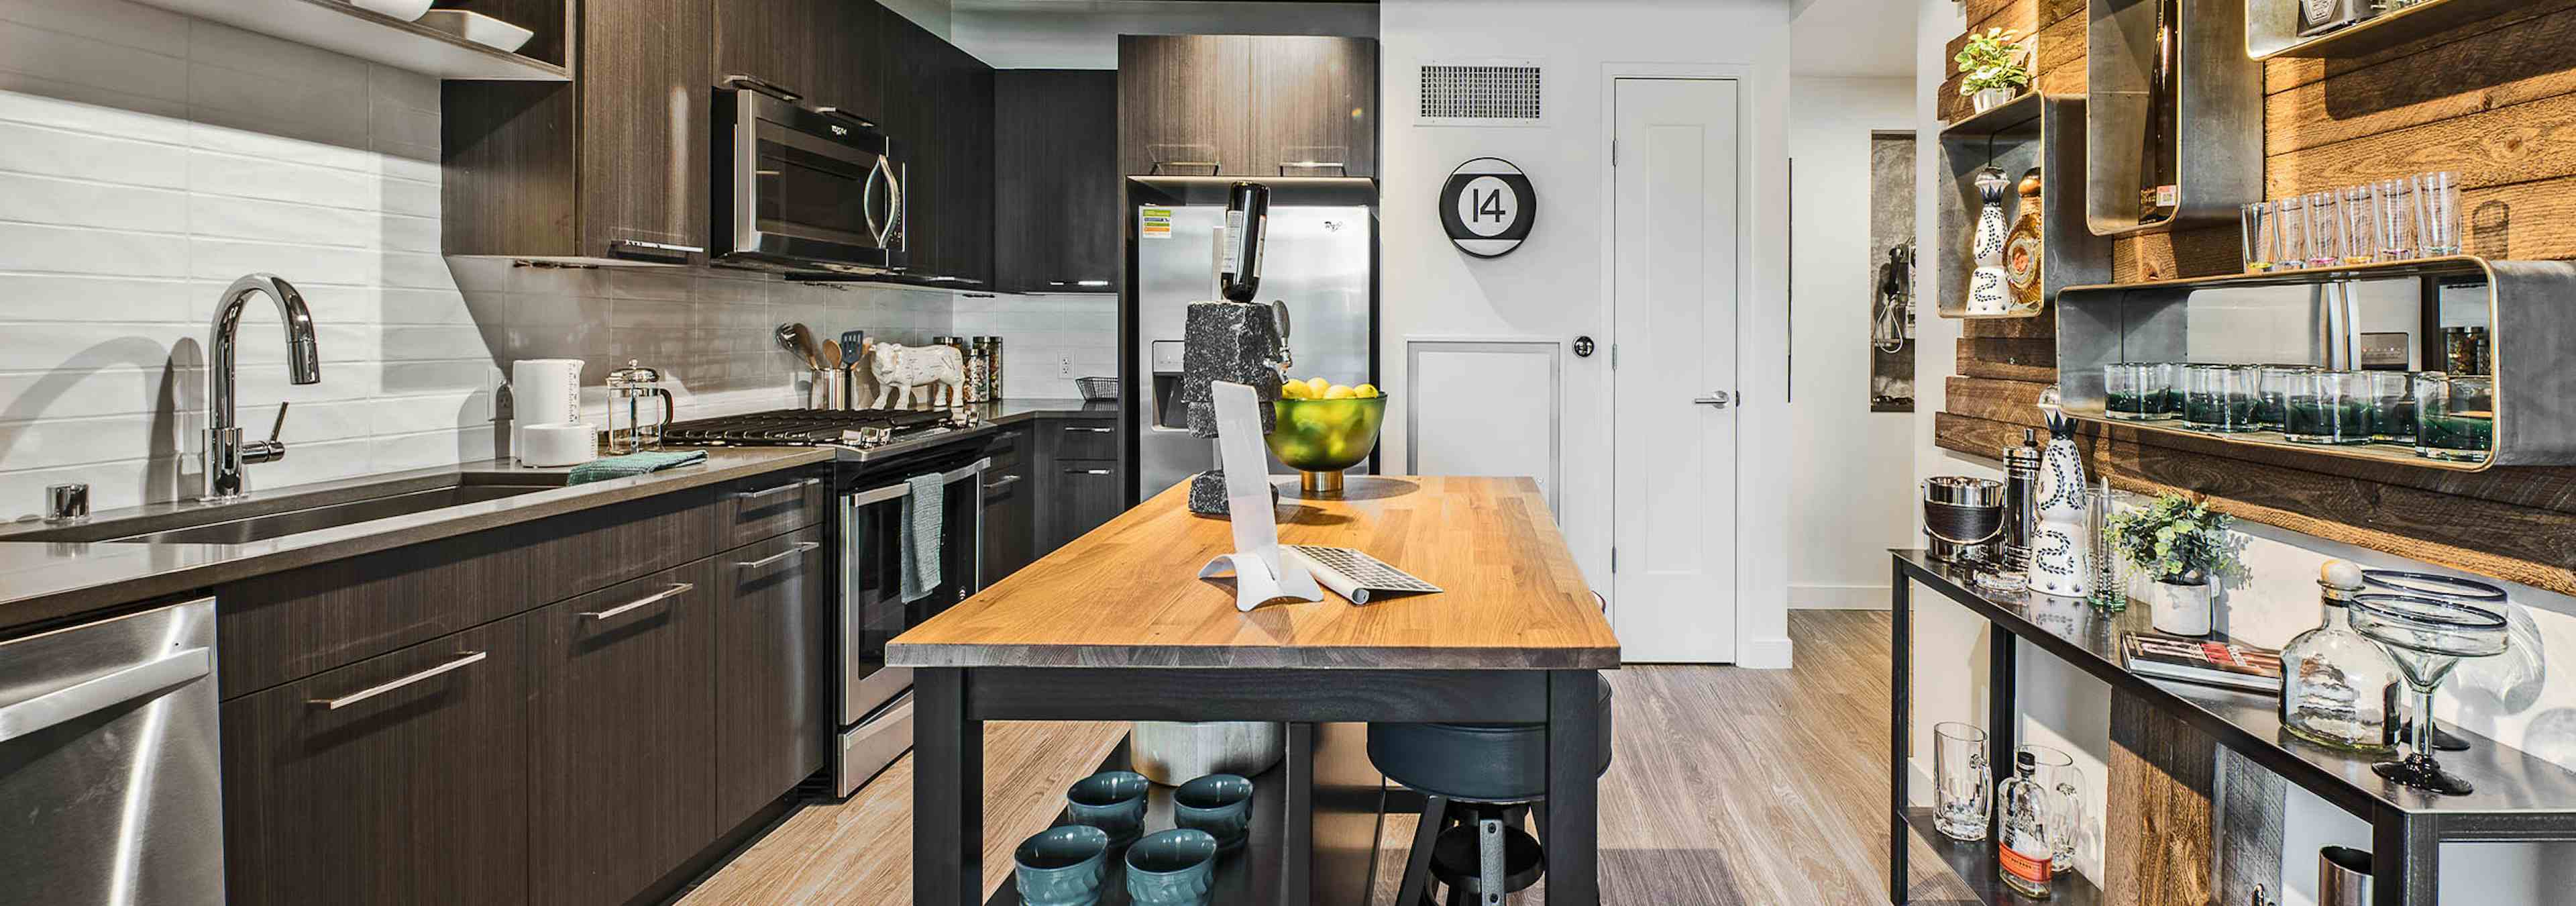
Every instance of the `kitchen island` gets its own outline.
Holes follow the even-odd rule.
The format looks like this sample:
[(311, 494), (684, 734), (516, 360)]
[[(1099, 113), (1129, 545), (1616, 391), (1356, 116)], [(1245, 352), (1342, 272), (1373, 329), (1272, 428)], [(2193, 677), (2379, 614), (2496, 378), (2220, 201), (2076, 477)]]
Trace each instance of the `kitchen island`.
[(1235, 611), (1231, 579), (1196, 579), (1206, 561), (1233, 548), (1228, 522), (1189, 514), (1184, 487), (1171, 488), (889, 643), (886, 661), (915, 671), (914, 902), (921, 904), (981, 903), (983, 722), (987, 720), (1240, 720), (1289, 722), (1284, 851), (1253, 856), (1283, 861), (1274, 903), (1310, 902), (1312, 723), (1348, 721), (1512, 722), (1548, 725), (1547, 893), (1555, 903), (1597, 903), (1596, 844), (1596, 670), (1618, 667), (1619, 645), (1553, 521), (1543, 495), (1529, 478), (1353, 477), (1345, 492), (1325, 500), (1285, 491), (1277, 512), (1282, 543), (1356, 547), (1445, 589), (1440, 594), (1383, 598), (1359, 607), (1329, 593), (1321, 602), (1273, 602), (1248, 613)]

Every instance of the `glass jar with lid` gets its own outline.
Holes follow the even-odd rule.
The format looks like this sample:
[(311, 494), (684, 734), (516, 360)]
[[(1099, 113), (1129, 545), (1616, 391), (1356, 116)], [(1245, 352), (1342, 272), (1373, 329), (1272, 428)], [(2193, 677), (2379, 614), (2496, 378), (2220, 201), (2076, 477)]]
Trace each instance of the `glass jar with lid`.
[(2360, 752), (2387, 752), (2391, 747), (2389, 724), (2390, 689), (2399, 681), (2396, 665), (2381, 648), (2349, 625), (2350, 599), (2364, 587), (2363, 571), (2348, 561), (2332, 560), (2320, 569), (2321, 624), (2294, 637), (2280, 652), (2283, 686), (2277, 709), (2283, 728), (2299, 739), (2327, 747)]
[[(631, 358), (626, 367), (611, 371), (606, 378), (608, 397), (608, 451), (615, 456), (659, 448), (663, 429), (675, 418), (675, 401), (669, 390), (661, 386), (662, 376), (657, 369), (641, 365)], [(646, 400), (657, 397), (660, 401), (660, 419), (650, 423), (643, 422)]]

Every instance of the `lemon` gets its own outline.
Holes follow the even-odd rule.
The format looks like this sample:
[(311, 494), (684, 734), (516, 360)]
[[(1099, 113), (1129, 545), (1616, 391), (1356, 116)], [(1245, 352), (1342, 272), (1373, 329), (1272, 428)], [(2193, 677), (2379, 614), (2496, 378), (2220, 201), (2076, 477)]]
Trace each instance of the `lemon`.
[(1360, 398), (1373, 398), (1381, 395), (1379, 390), (1374, 384), (1364, 383), (1353, 388), (1353, 396)]
[(1302, 382), (1294, 381), (1288, 381), (1281, 386), (1281, 394), (1284, 399), (1306, 399), (1311, 398), (1312, 393), (1308, 385)]
[(1320, 376), (1310, 377), (1306, 382), (1314, 398), (1324, 398), (1327, 390), (1331, 385), (1326, 378)]
[(1334, 384), (1328, 387), (1322, 395), (1326, 399), (1348, 399), (1354, 396), (1353, 389), (1345, 385)]

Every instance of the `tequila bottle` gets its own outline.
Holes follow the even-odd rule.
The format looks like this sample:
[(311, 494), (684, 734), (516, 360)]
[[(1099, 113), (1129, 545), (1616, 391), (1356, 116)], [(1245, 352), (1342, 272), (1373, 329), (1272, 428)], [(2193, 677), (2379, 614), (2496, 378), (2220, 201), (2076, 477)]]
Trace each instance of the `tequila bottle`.
[(2322, 624), (2293, 638), (2280, 653), (2284, 681), (2278, 710), (2282, 726), (2295, 737), (2327, 747), (2359, 752), (2384, 752), (2390, 749), (2390, 688), (2398, 682), (2397, 667), (2387, 654), (2349, 625), (2349, 600), (2364, 587), (2360, 568), (2347, 561), (2332, 560), (2320, 569)]
[(2017, 752), (2014, 775), (2000, 782), (1997, 792), (1998, 814), (1997, 852), (1999, 875), (2006, 885), (2027, 898), (2049, 899), (2054, 875), (2055, 846), (2050, 839), (2047, 825), (2058, 812), (2052, 798), (2058, 794), (2036, 780), (2036, 758), (2030, 751)]

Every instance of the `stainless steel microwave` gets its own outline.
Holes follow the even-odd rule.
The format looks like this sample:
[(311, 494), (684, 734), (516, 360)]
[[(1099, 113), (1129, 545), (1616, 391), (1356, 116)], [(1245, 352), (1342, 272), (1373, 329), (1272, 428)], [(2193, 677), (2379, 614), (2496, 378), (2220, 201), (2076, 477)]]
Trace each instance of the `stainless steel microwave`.
[(711, 256), (717, 263), (777, 270), (867, 275), (899, 272), (907, 266), (904, 167), (898, 145), (870, 121), (830, 108), (801, 106), (792, 95), (736, 84), (718, 91), (713, 111), (717, 142), (712, 198)]

